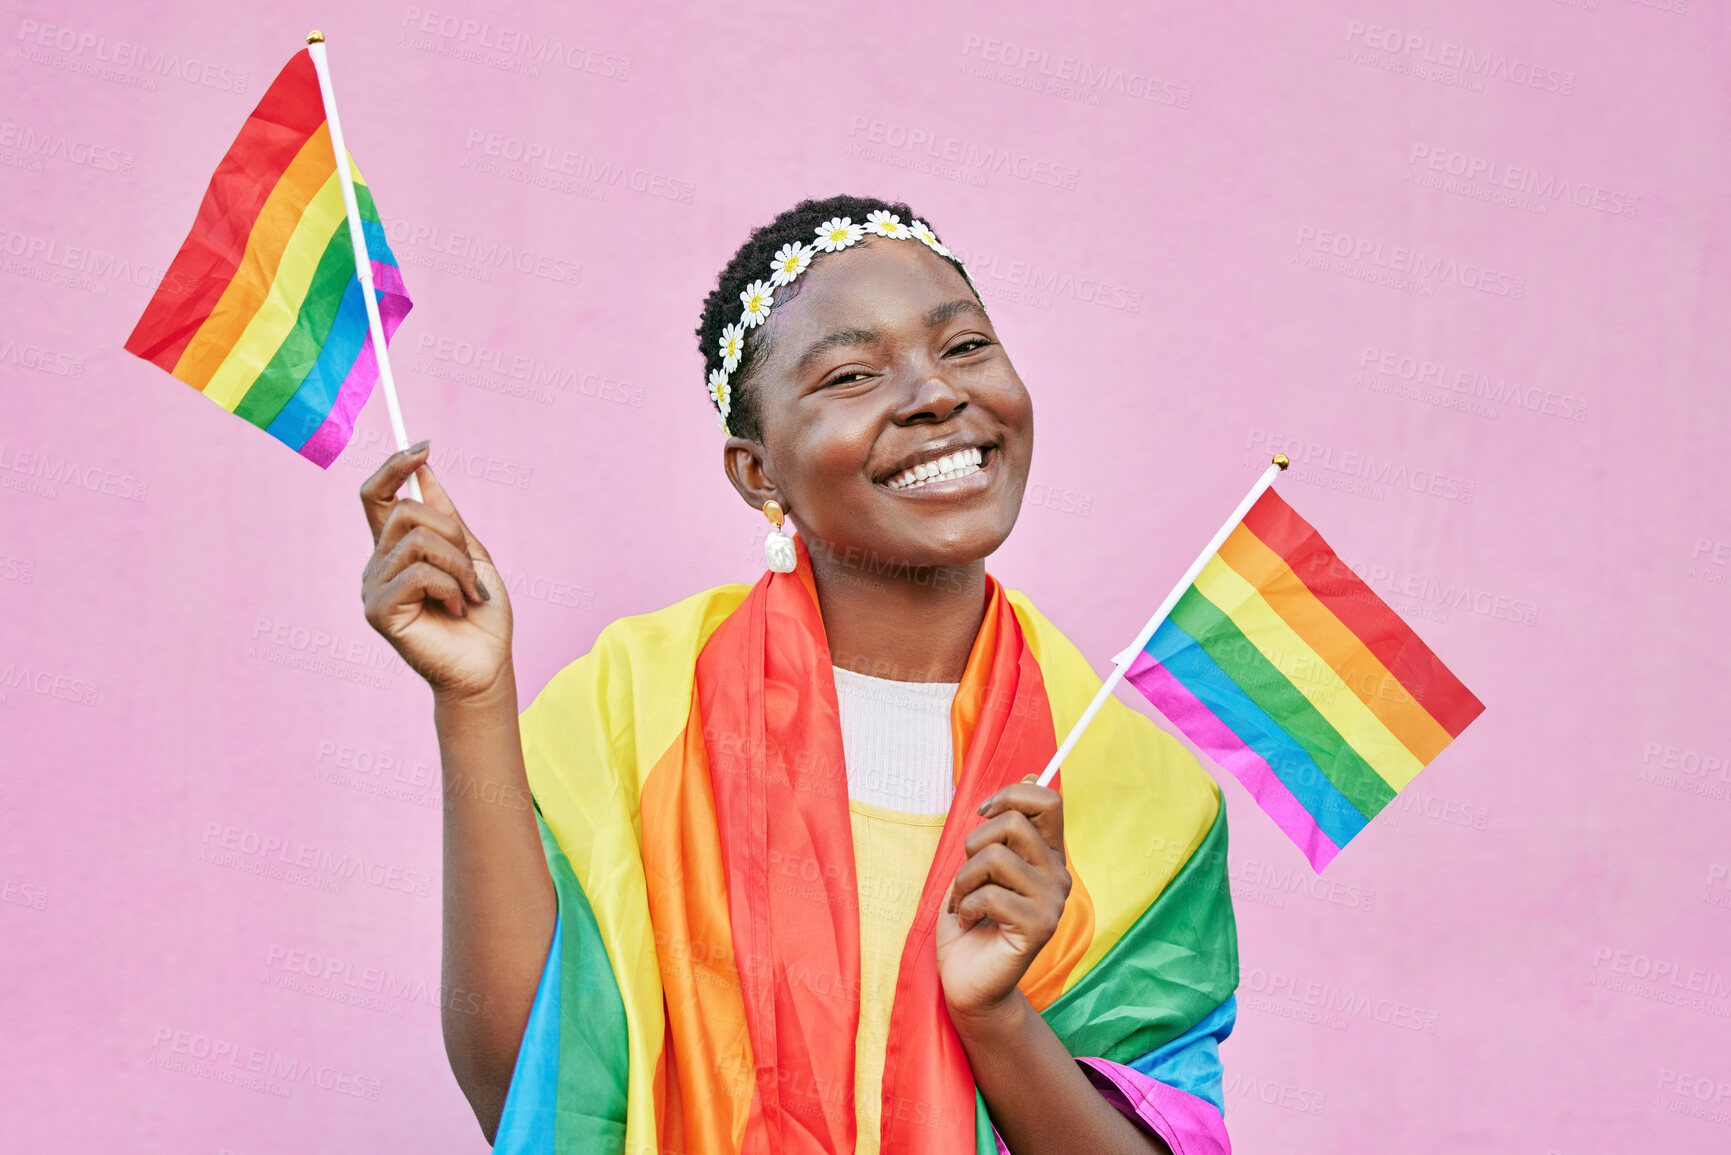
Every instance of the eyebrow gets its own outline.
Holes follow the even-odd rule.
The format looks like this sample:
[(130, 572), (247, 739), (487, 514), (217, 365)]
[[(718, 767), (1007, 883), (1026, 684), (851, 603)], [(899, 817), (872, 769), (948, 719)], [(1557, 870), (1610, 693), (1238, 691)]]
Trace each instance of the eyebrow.
[(872, 345), (881, 341), (883, 335), (876, 330), (853, 328), (830, 333), (812, 344), (800, 355), (793, 368), (794, 375), (803, 374), (809, 366), (827, 351), (838, 347)]
[(927, 326), (935, 327), (959, 315), (966, 314), (976, 314), (982, 318), (987, 317), (987, 313), (980, 303), (972, 298), (962, 298), (947, 302), (933, 308), (926, 316)]
[[(861, 328), (853, 328), (832, 332), (808, 346), (793, 365), (794, 374), (802, 373), (824, 353), (837, 347), (870, 345), (881, 342), (883, 336), (879, 331)], [(987, 317), (986, 312), (978, 302), (970, 298), (949, 301), (934, 307), (924, 316), (927, 327), (937, 327), (959, 315), (972, 314)]]

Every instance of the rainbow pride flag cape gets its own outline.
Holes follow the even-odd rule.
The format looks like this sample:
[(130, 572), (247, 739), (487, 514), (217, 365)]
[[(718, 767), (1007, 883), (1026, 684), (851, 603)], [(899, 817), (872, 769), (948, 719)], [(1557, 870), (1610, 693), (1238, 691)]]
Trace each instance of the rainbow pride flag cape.
[[(722, 586), (605, 628), (590, 652), (558, 673), (520, 717), (527, 773), (558, 898), (558, 917), (494, 1146), (497, 1155), (851, 1155), (860, 1148), (896, 1155), (991, 1155), (1002, 1150), (944, 1001), (935, 955), (936, 924), (985, 797), (1043, 766), (1101, 684), (1085, 657), (1023, 597), (988, 576), (987, 609), (952, 707), (956, 793), (897, 965), (876, 1137), (858, 1132), (855, 1057), (863, 997), (858, 885), (834, 676), (804, 537), (797, 535), (795, 573), (765, 573), (754, 587)], [(1226, 869), (1226, 813), (1216, 785), (1179, 741), (1114, 698), (1062, 766), (1066, 859), (1074, 882), (1057, 929), (1019, 984), (1024, 994), (1119, 1110), (1137, 1113), (1179, 1152), (1227, 1153), (1219, 1044), (1235, 1022), (1239, 963)]]
[[(210, 181), (192, 227), (124, 348), (158, 366), (321, 466), (328, 467), (350, 440), (355, 419), (379, 375), (319, 79), (308, 51), (294, 55), (253, 110)], [(351, 157), (350, 163), (384, 334), (393, 334), (411, 305), (373, 199)]]
[(1192, 742), (1238, 779), (1319, 871), (1484, 709), (1482, 704), (1392, 610), (1343, 563), (1318, 533), (1270, 488), (1260, 497), (1187, 589), (1124, 674)]

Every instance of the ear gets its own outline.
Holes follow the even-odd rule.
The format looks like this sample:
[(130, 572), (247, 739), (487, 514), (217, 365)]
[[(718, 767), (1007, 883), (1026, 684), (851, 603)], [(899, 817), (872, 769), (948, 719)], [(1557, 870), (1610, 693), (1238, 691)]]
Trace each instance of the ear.
[(723, 447), (724, 469), (730, 481), (743, 500), (754, 509), (761, 510), (766, 501), (774, 499), (782, 506), (784, 513), (791, 513), (787, 500), (779, 490), (770, 474), (764, 447), (755, 440), (734, 436), (727, 439)]

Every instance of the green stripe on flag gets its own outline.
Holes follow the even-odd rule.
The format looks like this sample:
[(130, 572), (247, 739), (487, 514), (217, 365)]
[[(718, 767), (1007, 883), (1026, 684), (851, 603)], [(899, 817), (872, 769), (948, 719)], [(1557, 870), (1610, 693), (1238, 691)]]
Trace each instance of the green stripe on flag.
[(349, 282), (355, 277), (355, 261), (346, 218), (334, 231), (314, 273), (292, 329), (236, 407), (234, 413), (262, 429), (270, 426), (313, 368), (329, 336)]
[(1041, 1013), (1072, 1055), (1098, 1057), (1125, 1065), (1183, 1034), (1232, 994), (1239, 980), (1238, 947), (1226, 866), (1227, 835), (1226, 808), (1222, 799), (1212, 828), (1185, 865), (1117, 943), (1078, 982)]
[(585, 1155), (624, 1152), (628, 1106), (629, 1051), (626, 1012), (594, 913), (567, 858), (537, 810), (537, 822), (558, 898), (559, 915), (566, 922), (560, 961), (561, 1013), (555, 1119), (555, 1155)]
[(1377, 815), (1395, 795), (1394, 789), (1334, 728), (1278, 668), (1274, 666), (1223, 611), (1192, 586), (1171, 610), (1170, 621), (1192, 637), (1248, 698), (1306, 751), (1327, 778), (1367, 820)]

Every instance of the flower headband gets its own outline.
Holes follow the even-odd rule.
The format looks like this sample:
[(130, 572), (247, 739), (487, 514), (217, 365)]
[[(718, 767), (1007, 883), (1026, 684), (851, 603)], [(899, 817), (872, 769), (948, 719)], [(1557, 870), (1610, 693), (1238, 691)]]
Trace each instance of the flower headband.
[(708, 383), (710, 397), (717, 409), (724, 434), (731, 435), (726, 422), (731, 408), (730, 379), (743, 355), (747, 332), (765, 321), (774, 302), (774, 290), (789, 285), (809, 268), (818, 252), (833, 252), (849, 248), (871, 235), (898, 240), (917, 239), (939, 255), (961, 264), (954, 254), (943, 245), (925, 223), (917, 219), (904, 226), (899, 215), (882, 209), (869, 213), (865, 225), (853, 223), (849, 217), (834, 217), (816, 229), (814, 241), (804, 244), (785, 243), (772, 260), (769, 279), (751, 282), (740, 295), (743, 310), (739, 321), (724, 328), (720, 340), (721, 368), (709, 372)]

